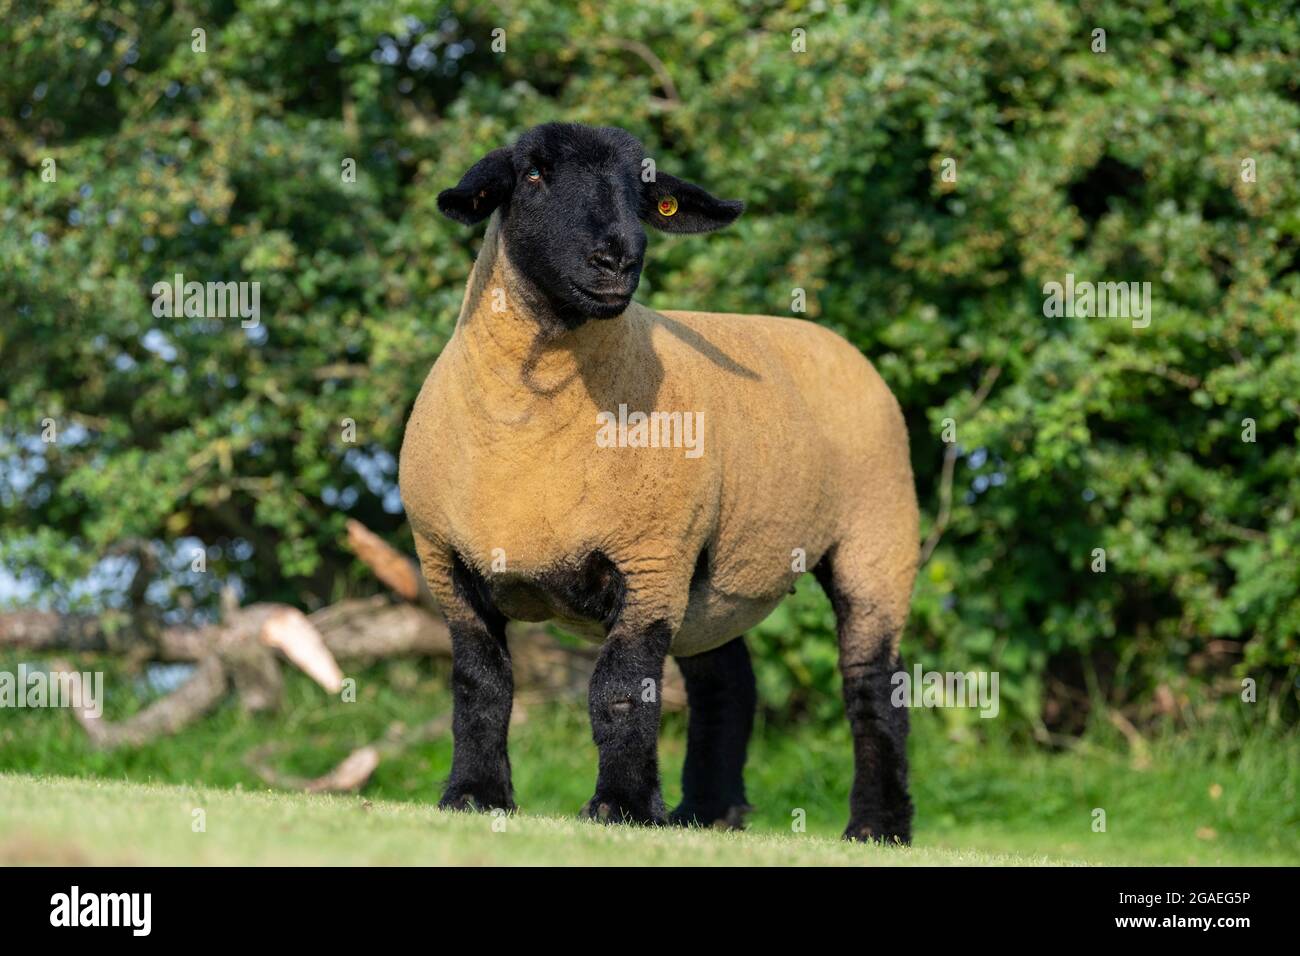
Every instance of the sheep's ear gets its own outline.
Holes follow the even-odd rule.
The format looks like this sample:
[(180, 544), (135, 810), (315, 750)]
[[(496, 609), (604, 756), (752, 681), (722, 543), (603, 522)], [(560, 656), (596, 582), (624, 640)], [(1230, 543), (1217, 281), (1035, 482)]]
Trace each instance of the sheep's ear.
[(744, 202), (718, 199), (702, 188), (679, 178), (659, 172), (655, 181), (643, 184), (641, 220), (662, 231), (672, 233), (700, 233), (715, 230), (730, 224), (739, 216), (744, 207)]
[(475, 224), (485, 219), (509, 196), (514, 184), (514, 172), (509, 149), (500, 148), (490, 152), (472, 166), (455, 187), (442, 191), (437, 198), (438, 209), (445, 215), (458, 222), (469, 225)]

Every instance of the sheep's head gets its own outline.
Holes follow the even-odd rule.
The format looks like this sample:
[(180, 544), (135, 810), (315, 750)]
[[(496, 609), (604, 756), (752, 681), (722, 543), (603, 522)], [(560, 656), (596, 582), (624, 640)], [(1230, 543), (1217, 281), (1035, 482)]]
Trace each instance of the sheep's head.
[(466, 224), (478, 223), (499, 208), (505, 251), (512, 265), (544, 296), (553, 311), (566, 325), (618, 316), (626, 309), (639, 283), (646, 243), (642, 222), (666, 232), (697, 233), (717, 229), (734, 221), (743, 209), (742, 202), (719, 200), (700, 187), (652, 168), (640, 143), (626, 131), (611, 127), (594, 128), (574, 124), (548, 123), (529, 130), (512, 146), (493, 150), (471, 167), (456, 186), (439, 194), (438, 207), (448, 217)]

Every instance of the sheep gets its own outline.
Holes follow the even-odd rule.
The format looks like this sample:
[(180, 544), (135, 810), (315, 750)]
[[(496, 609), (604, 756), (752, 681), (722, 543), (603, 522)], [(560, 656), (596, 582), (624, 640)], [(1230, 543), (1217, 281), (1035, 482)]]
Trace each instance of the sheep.
[[(453, 761), (440, 807), (458, 809), (515, 808), (506, 738), (512, 705), (511, 667), (504, 631), (507, 620), (553, 621), (602, 645), (590, 684), (589, 713), (600, 766), (584, 816), (611, 822), (739, 825), (748, 808), (742, 773), (756, 704), (754, 676), (743, 635), (770, 613), (809, 567), (833, 602), (855, 769), (846, 839), (909, 843), (912, 813), (907, 780), (907, 711), (888, 702), (918, 559), (918, 515), (905, 423), (894, 396), (870, 363), (846, 340), (813, 322), (764, 316), (652, 310), (634, 301), (647, 245), (643, 222), (665, 233), (702, 233), (731, 224), (744, 207), (663, 172), (644, 183), (642, 144), (622, 129), (550, 123), (486, 154), (436, 200), (441, 213), (464, 225), (489, 220), (455, 328), (412, 407), (400, 457), (399, 485), (425, 578), (447, 615), (453, 643)], [(689, 711), (682, 803), (669, 813), (661, 796), (658, 768), (659, 686), (667, 654), (673, 654), (685, 678)], [(687, 421), (699, 426), (697, 456), (680, 440)], [(656, 412), (664, 441), (647, 442), (647, 422)]]

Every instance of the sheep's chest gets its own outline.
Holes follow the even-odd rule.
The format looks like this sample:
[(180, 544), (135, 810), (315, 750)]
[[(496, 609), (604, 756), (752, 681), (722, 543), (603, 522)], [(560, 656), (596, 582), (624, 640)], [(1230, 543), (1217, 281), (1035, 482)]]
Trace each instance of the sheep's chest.
[(518, 620), (558, 619), (572, 630), (599, 640), (624, 585), (617, 563), (655, 547), (654, 541), (680, 542), (681, 530), (675, 523), (688, 522), (694, 510), (681, 499), (695, 497), (694, 490), (663, 474), (673, 467), (662, 459), (595, 446), (593, 424), (582, 430), (580, 444), (552, 434), (550, 442), (524, 442), (518, 433), (481, 446), (479, 454), (442, 462), (442, 512), (449, 527), (445, 535), (506, 617)]
[(466, 539), (464, 559), (497, 609), (509, 619), (528, 621), (559, 620), (576, 632), (595, 639), (603, 638), (605, 626), (612, 618), (620, 605), (623, 582), (621, 573), (594, 541), (594, 535), (584, 533), (582, 521), (577, 521), (564, 533), (548, 521), (507, 523), (490, 520), (483, 523), (483, 531)]
[(484, 461), (447, 486), (455, 489), (447, 508), (451, 539), (467, 566), (479, 575), (495, 606), (508, 617), (518, 620), (543, 620), (557, 618), (596, 638), (604, 634), (598, 622), (606, 615), (618, 572), (603, 554), (609, 542), (630, 519), (593, 491), (586, 469), (571, 462), (566, 469), (550, 470), (516, 462), (511, 468)]
[(572, 558), (591, 533), (588, 524), (584, 475), (572, 467), (547, 474), (548, 469), (525, 462), (504, 463), (488, 459), (475, 462), (452, 487), (447, 515), (452, 525), (452, 539), (471, 551), (476, 565), (501, 573), (508, 571), (539, 572), (565, 558)]

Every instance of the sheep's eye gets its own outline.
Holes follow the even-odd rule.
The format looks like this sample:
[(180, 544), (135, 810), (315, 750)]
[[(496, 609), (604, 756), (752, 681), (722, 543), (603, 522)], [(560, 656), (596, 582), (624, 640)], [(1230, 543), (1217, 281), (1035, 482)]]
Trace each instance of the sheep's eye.
[(529, 168), (526, 174), (526, 178), (531, 182), (539, 182), (542, 177), (540, 170), (535, 166)]

